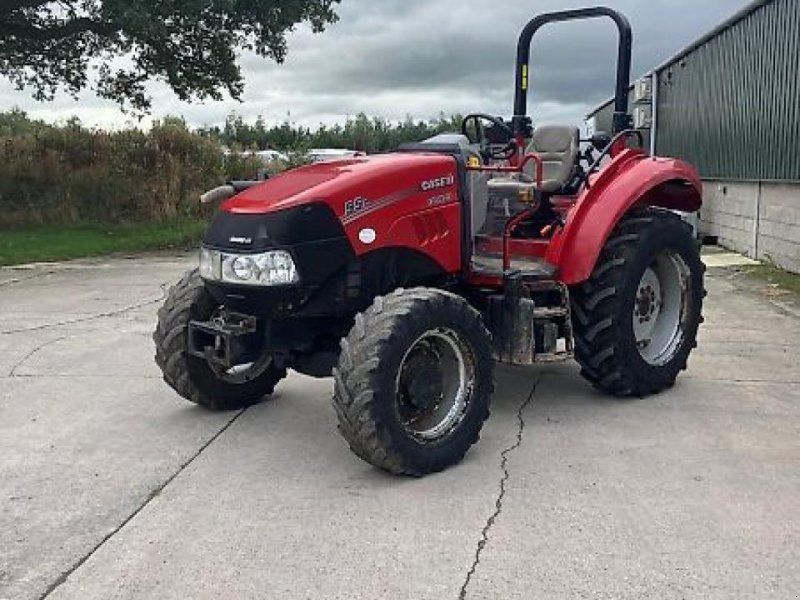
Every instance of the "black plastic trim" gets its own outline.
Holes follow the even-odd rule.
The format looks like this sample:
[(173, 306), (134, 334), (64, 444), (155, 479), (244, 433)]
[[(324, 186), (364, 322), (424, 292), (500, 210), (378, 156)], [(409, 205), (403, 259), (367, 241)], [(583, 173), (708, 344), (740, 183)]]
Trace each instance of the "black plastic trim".
[(261, 252), (265, 250), (305, 243), (346, 237), (340, 221), (328, 205), (319, 201), (279, 211), (253, 214), (245, 214), (222, 212), (217, 214), (203, 240), (203, 244), (209, 248), (247, 253)]
[(517, 135), (524, 135), (529, 121), (527, 114), (527, 95), (530, 77), (529, 66), (532, 39), (535, 33), (546, 24), (573, 20), (606, 17), (610, 18), (616, 23), (619, 33), (619, 40), (615, 90), (614, 135), (631, 127), (631, 119), (628, 109), (628, 91), (630, 80), (632, 45), (632, 30), (629, 22), (625, 16), (615, 10), (605, 7), (595, 7), (582, 9), (561, 11), (539, 15), (528, 23), (523, 30), (518, 41), (514, 110), (512, 124)]

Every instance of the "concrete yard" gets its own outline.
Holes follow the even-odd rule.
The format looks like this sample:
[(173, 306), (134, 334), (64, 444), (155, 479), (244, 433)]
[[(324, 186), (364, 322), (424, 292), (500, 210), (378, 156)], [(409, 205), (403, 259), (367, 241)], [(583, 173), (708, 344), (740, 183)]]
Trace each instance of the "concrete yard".
[(192, 262), (193, 256), (157, 254), (0, 270), (0, 599), (233, 598), (385, 599), (678, 598), (798, 598), (800, 582), (800, 312), (770, 290), (734, 277), (730, 268), (709, 269), (705, 326), (687, 371), (672, 390), (651, 399), (620, 401), (594, 393), (571, 364), (497, 371), (493, 412), (480, 442), (457, 468), (422, 479), (396, 478), (373, 469), (352, 455), (336, 430), (329, 381), (291, 375), (271, 401), (238, 413), (210, 414), (182, 400), (161, 381), (150, 336), (164, 291)]

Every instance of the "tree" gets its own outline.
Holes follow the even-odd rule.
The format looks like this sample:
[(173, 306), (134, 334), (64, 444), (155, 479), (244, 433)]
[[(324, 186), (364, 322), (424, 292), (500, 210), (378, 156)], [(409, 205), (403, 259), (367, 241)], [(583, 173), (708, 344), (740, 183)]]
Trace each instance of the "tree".
[(11, 80), (18, 88), (32, 87), (35, 99), (51, 100), (61, 86), (74, 96), (92, 82), (96, 93), (142, 113), (150, 108), (151, 101), (144, 86), (149, 79), (165, 81), (181, 100), (221, 99), (225, 90), (235, 99), (240, 99), (244, 85), (236, 57), (239, 52), (249, 50), (278, 62), (283, 61), (287, 51), (286, 36), (297, 24), (308, 23), (316, 33), (337, 20), (333, 7), (341, 0), (1, 0), (0, 5), (0, 74)]

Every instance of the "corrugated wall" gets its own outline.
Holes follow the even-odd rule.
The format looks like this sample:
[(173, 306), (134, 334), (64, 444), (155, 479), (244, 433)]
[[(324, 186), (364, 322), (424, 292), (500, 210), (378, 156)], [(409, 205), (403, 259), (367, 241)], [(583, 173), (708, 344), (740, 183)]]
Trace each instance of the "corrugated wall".
[(773, 0), (660, 73), (659, 78), (657, 150), (659, 154), (684, 157), (697, 166), (704, 177), (746, 180), (800, 180), (800, 83), (800, 2), (796, 0)]
[[(696, 165), (704, 177), (731, 180), (800, 181), (800, 34), (800, 0), (772, 0), (659, 73), (657, 154), (681, 157)], [(610, 122), (611, 106), (606, 106), (594, 116), (596, 129), (602, 129)]]

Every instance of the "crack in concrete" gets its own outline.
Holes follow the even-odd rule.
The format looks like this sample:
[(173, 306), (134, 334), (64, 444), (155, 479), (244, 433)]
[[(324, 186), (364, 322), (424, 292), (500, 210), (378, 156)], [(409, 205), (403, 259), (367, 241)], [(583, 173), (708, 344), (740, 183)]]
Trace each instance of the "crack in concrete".
[(758, 347), (791, 348), (795, 348), (796, 344), (791, 343), (769, 342), (765, 342), (749, 340), (712, 340), (706, 339), (702, 341), (703, 346), (716, 344), (719, 345), (746, 345), (749, 347), (757, 346)]
[(13, 379), (87, 379), (114, 380), (144, 380), (163, 381), (162, 377), (154, 375), (152, 376), (130, 374), (132, 375), (86, 375), (80, 374), (58, 373), (49, 374), (47, 373), (38, 373), (36, 374), (28, 374), (0, 375), (0, 380)]
[(44, 348), (66, 339), (66, 336), (62, 336), (42, 343), (34, 348), (24, 356), (15, 364), (12, 367), (9, 371), (7, 377), (9, 378), (22, 377), (15, 372), (27, 361)]
[(13, 284), (25, 282), (52, 274), (56, 272), (55, 270), (46, 271), (37, 273), (26, 277), (13, 278), (5, 281), (0, 281), (0, 287), (8, 286)]
[(516, 414), (518, 427), (514, 443), (501, 451), (500, 455), (501, 459), (500, 466), (502, 473), (499, 483), (497, 496), (495, 500), (495, 509), (487, 519), (481, 531), (481, 537), (478, 542), (474, 555), (473, 561), (466, 575), (459, 592), (458, 600), (465, 600), (469, 586), (476, 572), (481, 560), (482, 553), (489, 541), (489, 532), (502, 512), (506, 491), (506, 485), (510, 477), (510, 471), (508, 467), (508, 461), (511, 454), (522, 445), (525, 422), (523, 415), (524, 410), (532, 403), (535, 393), (543, 378), (543, 374), (534, 383), (528, 396), (520, 405)]
[(800, 384), (800, 380), (784, 380), (770, 379), (748, 378), (714, 378), (686, 375), (681, 379), (688, 381), (693, 381), (713, 383), (744, 384), (763, 384), (786, 385), (796, 385)]
[(45, 590), (37, 599), (43, 600), (49, 596), (58, 588), (65, 583), (72, 574), (84, 564), (112, 538), (119, 532), (153, 501), (170, 484), (212, 444), (224, 433), (248, 410), (244, 409), (238, 412), (228, 421), (172, 474), (159, 486), (153, 489), (139, 506), (131, 513), (116, 527), (64, 572), (52, 583)]
[(0, 331), (2, 335), (21, 333), (42, 330), (72, 324), (88, 322), (94, 320), (120, 315), (143, 307), (161, 302), (166, 298), (168, 292), (167, 287), (172, 281), (168, 281), (158, 285), (161, 289), (161, 296), (158, 298), (146, 300), (115, 310), (58, 322), (23, 328)]

